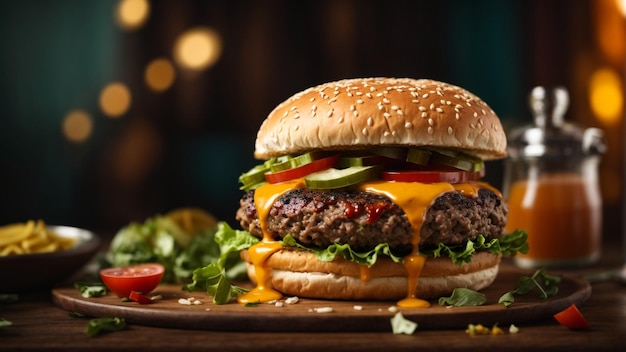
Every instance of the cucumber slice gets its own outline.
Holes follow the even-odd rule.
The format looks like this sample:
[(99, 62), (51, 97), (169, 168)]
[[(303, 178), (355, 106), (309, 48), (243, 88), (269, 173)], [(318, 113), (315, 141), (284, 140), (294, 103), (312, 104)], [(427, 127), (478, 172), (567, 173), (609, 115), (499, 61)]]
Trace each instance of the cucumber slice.
[(453, 157), (449, 153), (444, 154), (437, 152), (431, 156), (431, 162), (439, 164), (449, 166), (459, 169), (468, 171), (475, 172), (482, 170), (484, 166), (484, 163), (482, 159), (475, 157), (462, 153), (455, 153)]
[(339, 169), (331, 168), (305, 176), (305, 181), (308, 188), (315, 189), (334, 189), (348, 187), (369, 180), (378, 178), (381, 170), (379, 166), (354, 166), (344, 169)]
[(431, 154), (432, 153), (426, 150), (414, 148), (409, 148), (407, 153), (406, 160), (407, 162), (415, 164), (423, 165), (427, 165), (429, 161)]

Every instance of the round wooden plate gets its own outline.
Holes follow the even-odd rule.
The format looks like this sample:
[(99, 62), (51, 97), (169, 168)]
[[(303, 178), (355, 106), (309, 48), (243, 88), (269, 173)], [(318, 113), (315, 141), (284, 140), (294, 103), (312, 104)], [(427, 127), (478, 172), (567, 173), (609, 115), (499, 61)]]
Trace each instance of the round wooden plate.
[[(161, 285), (151, 295), (161, 294), (162, 299), (144, 306), (134, 302), (123, 302), (112, 294), (95, 298), (85, 298), (73, 287), (53, 288), (52, 297), (56, 305), (69, 312), (75, 312), (92, 317), (123, 317), (129, 324), (174, 328), (218, 331), (327, 332), (380, 331), (391, 331), (390, 319), (395, 315), (395, 301), (376, 302), (330, 301), (301, 298), (294, 304), (285, 304), (281, 307), (270, 304), (261, 304), (249, 308), (235, 302), (224, 305), (215, 305), (206, 293), (183, 291), (180, 285)], [(520, 296), (515, 296), (515, 302), (509, 307), (496, 303), (501, 295), (516, 288), (519, 277), (533, 274), (510, 266), (502, 266), (495, 282), (483, 292), (488, 299), (485, 305), (474, 307), (443, 307), (433, 300), (431, 308), (419, 309), (396, 308), (405, 318), (418, 323), (418, 329), (466, 328), (468, 324), (499, 325), (519, 324), (547, 319), (572, 304), (581, 305), (591, 296), (591, 286), (584, 280), (564, 275), (559, 286), (559, 292), (556, 296), (546, 299), (539, 298), (536, 291)], [(178, 299), (190, 297), (203, 301), (198, 305), (181, 305)]]

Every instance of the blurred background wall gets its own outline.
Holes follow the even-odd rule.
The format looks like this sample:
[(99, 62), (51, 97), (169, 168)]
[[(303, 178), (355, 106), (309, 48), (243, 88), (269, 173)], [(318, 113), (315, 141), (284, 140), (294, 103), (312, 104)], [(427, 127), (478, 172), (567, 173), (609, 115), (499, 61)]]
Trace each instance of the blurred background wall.
[[(536, 85), (564, 85), (570, 92), (571, 103), (567, 118), (588, 127), (600, 127), (607, 132), (608, 152), (601, 165), (601, 184), (605, 206), (605, 238), (621, 238), (623, 167), (623, 88), (626, 59), (625, 19), (621, 0), (520, 0), (362, 1), (352, 0), (316, 1), (70, 0), (0, 1), (0, 224), (32, 219), (112, 233), (131, 221), (139, 221), (177, 207), (199, 206), (232, 224), (241, 194), (237, 177), (258, 162), (252, 158), (256, 130), (272, 108), (292, 94), (311, 86), (337, 79), (372, 76), (431, 78), (462, 86), (483, 98), (499, 115), (508, 129), (531, 122), (526, 94)], [(487, 180), (501, 187), (503, 161), (489, 163)]]

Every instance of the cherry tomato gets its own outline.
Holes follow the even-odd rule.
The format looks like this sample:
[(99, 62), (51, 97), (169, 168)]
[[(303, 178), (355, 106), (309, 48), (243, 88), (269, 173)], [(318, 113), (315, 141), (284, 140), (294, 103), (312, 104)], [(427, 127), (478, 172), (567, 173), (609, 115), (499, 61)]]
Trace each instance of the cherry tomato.
[(149, 263), (123, 267), (100, 269), (100, 276), (106, 287), (119, 297), (128, 298), (132, 291), (135, 291), (142, 294), (146, 294), (152, 291), (158, 286), (162, 279), (164, 273), (164, 269), (163, 265), (156, 263)]
[(454, 183), (458, 183), (476, 181), (483, 177), (485, 173), (484, 168), (481, 171), (473, 172), (456, 169), (434, 170), (413, 170), (391, 171), (383, 171), (382, 175), (382, 179), (386, 181), (409, 182), (434, 183), (441, 182)]
[(560, 324), (565, 326), (570, 329), (575, 330), (579, 330), (588, 329), (590, 326), (586, 319), (584, 317), (575, 304), (573, 304), (561, 312), (555, 314), (554, 317)]
[(336, 155), (330, 157), (322, 158), (301, 166), (283, 171), (266, 173), (265, 177), (268, 183), (278, 183), (287, 181), (303, 177), (312, 173), (324, 170), (333, 167), (337, 162), (340, 156)]
[(140, 304), (148, 304), (153, 303), (153, 300), (149, 297), (143, 294), (136, 291), (131, 291), (128, 297), (129, 299), (134, 301)]

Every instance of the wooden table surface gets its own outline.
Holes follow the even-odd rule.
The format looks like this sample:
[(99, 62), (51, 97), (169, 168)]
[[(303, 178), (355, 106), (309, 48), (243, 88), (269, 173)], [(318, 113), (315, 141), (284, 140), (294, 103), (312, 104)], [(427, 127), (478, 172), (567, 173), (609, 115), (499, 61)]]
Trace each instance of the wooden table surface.
[[(19, 295), (18, 302), (0, 306), (0, 317), (11, 321), (14, 325), (0, 329), (0, 350), (128, 350), (135, 351), (142, 350), (211, 351), (248, 350), (271, 351), (279, 350), (358, 351), (370, 350), (385, 351), (474, 351), (487, 350), (510, 351), (569, 351), (582, 350), (605, 351), (626, 351), (626, 286), (613, 281), (593, 282), (591, 297), (579, 308), (591, 325), (591, 329), (584, 331), (572, 331), (560, 325), (552, 318), (528, 324), (520, 324), (518, 333), (493, 336), (470, 336), (462, 329), (430, 330), (418, 330), (412, 335), (398, 334), (387, 332), (347, 333), (343, 332), (327, 333), (263, 333), (251, 331), (227, 332), (162, 328), (134, 325), (130, 325), (121, 331), (90, 337), (85, 334), (87, 319), (72, 317), (65, 311), (53, 304), (50, 291)], [(599, 263), (590, 268), (562, 271), (568, 275), (581, 276), (617, 267), (623, 264), (623, 251), (621, 246), (607, 246)], [(512, 265), (509, 261), (502, 265)]]

